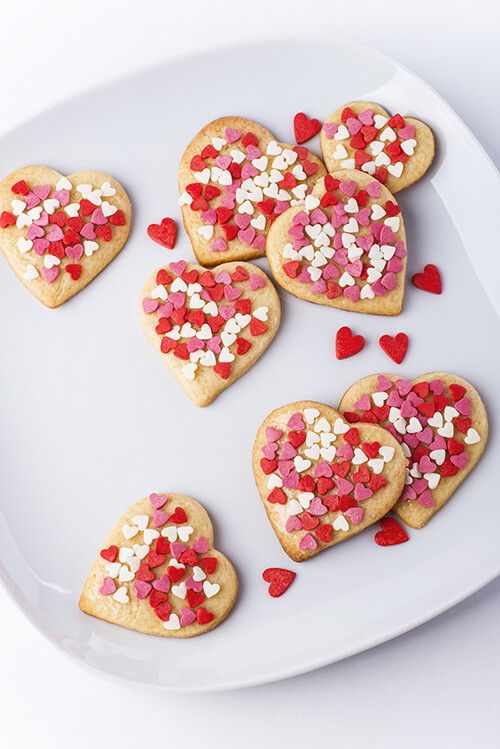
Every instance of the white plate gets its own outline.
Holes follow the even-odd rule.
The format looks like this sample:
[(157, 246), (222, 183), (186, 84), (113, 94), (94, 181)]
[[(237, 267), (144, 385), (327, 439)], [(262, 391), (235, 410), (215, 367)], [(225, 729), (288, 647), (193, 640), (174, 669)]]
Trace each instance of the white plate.
[[(134, 204), (134, 224), (130, 239), (115, 261), (90, 286), (58, 310), (47, 310), (22, 287), (2, 258), (0, 284), (1, 334), (1, 530), (0, 569), (6, 585), (31, 621), (63, 652), (100, 673), (132, 684), (177, 691), (215, 690), (266, 682), (317, 668), (387, 640), (435, 616), (477, 590), (500, 572), (496, 516), (498, 503), (497, 464), (499, 404), (496, 400), (497, 352), (500, 266), (493, 221), (500, 197), (500, 177), (471, 134), (433, 90), (398, 64), (372, 51), (348, 43), (309, 39), (223, 50), (168, 63), (98, 88), (38, 115), (0, 139), (0, 163), (5, 174), (25, 164), (42, 163), (67, 173), (92, 167), (112, 174), (124, 184)], [(431, 124), (438, 146), (435, 162), (423, 180), (399, 196), (408, 233), (408, 279), (430, 261), (441, 268), (445, 291), (439, 298), (408, 286), (403, 314), (391, 319), (358, 315), (302, 302), (282, 292), (283, 321), (274, 343), (251, 371), (203, 410), (191, 404), (145, 339), (137, 319), (138, 292), (147, 276), (159, 265), (179, 257), (193, 258), (189, 242), (181, 228), (174, 253), (159, 247), (147, 237), (146, 226), (168, 214), (178, 219), (176, 166), (187, 143), (202, 125), (223, 114), (243, 115), (263, 123), (281, 140), (293, 141), (292, 120), (297, 110), (321, 118), (351, 99), (375, 100), (394, 112), (414, 114)], [(409, 378), (434, 369), (455, 372), (472, 381), (485, 399), (493, 427), (485, 457), (449, 503), (422, 531), (411, 531), (409, 544), (382, 549), (373, 542), (373, 528), (301, 565), (292, 563), (281, 549), (267, 520), (251, 472), (251, 447), (258, 425), (275, 406), (306, 397), (336, 405), (348, 385), (368, 373), (396, 370)], [(217, 545), (236, 565), (242, 589), (235, 609), (221, 626), (201, 637), (181, 641), (140, 635), (86, 616), (76, 607), (80, 591), (96, 551), (120, 512), (150, 491), (182, 491), (204, 503), (213, 518)], [(338, 363), (334, 355), (334, 332), (347, 323), (369, 342), (358, 356)], [(269, 565), (297, 570), (297, 579), (284, 597), (271, 600), (260, 574)], [(393, 366), (376, 343), (381, 333), (408, 332), (411, 345), (403, 366)], [(302, 62), (294, 77), (273, 77), (273, 63), (293, 57)]]

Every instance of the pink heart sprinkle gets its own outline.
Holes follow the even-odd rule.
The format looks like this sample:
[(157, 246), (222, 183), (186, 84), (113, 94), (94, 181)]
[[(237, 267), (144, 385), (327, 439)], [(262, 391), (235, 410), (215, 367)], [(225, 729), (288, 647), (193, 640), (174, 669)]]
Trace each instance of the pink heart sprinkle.
[(85, 224), (80, 232), (80, 235), (86, 239), (91, 240), (95, 239), (96, 237), (93, 224), (91, 222), (87, 222), (89, 223)]
[(220, 156), (216, 157), (215, 162), (217, 166), (221, 169), (226, 170), (228, 169), (232, 162), (232, 157), (228, 155), (224, 156)]
[(268, 444), (261, 446), (261, 450), (265, 457), (269, 459), (269, 460), (273, 460), (275, 456), (275, 454), (277, 450), (277, 445), (272, 443), (268, 443)]
[(395, 246), (395, 253), (396, 257), (401, 258), (403, 258), (407, 256), (407, 254), (406, 250), (402, 241), (397, 241), (394, 246)]
[(220, 202), (222, 206), (232, 210), (234, 208), (235, 204), (235, 196), (228, 193), (226, 193), (221, 196), (220, 201)]
[(195, 591), (196, 592), (201, 592), (203, 586), (201, 581), (195, 581), (193, 576), (192, 575), (186, 579), (185, 584), (186, 585), (186, 589), (190, 590), (190, 589)]
[(243, 289), (235, 288), (227, 284), (224, 288), (224, 295), (227, 301), (231, 302), (236, 300), (243, 294)]
[(48, 283), (52, 283), (56, 279), (59, 274), (59, 269), (55, 266), (51, 268), (42, 267), (41, 272), (43, 277)]
[(196, 351), (201, 350), (205, 348), (205, 342), (200, 340), (195, 337), (193, 337), (188, 340), (187, 344), (187, 348), (189, 353), (192, 353)]
[(262, 251), (265, 251), (266, 243), (265, 236), (266, 235), (263, 234), (256, 236), (251, 245), (254, 248), (258, 249)]
[(247, 214), (237, 214), (234, 219), (235, 223), (239, 228), (243, 230), (246, 229), (249, 225), (251, 220), (251, 216)]
[(99, 226), (104, 225), (107, 223), (107, 219), (100, 208), (98, 208), (93, 211), (91, 218), (91, 222), (94, 224)]
[(196, 613), (192, 610), (186, 607), (180, 607), (179, 611), (180, 615), (180, 622), (181, 626), (188, 626), (196, 620)]
[(152, 585), (146, 581), (140, 580), (135, 580), (133, 584), (136, 591), (136, 595), (137, 599), (143, 599), (149, 594), (152, 589)]
[(238, 239), (244, 243), (251, 246), (251, 245), (256, 233), (254, 227), (249, 227), (245, 230), (240, 230), (238, 233)]
[(253, 165), (247, 162), (243, 166), (241, 170), (241, 174), (243, 179), (251, 178), (257, 176), (259, 173), (258, 169)]
[(306, 428), (302, 419), (302, 415), (299, 413), (294, 413), (290, 418), (287, 423), (288, 428), (293, 431), (301, 431)]
[(461, 414), (465, 416), (469, 416), (471, 412), (471, 401), (468, 397), (464, 397), (457, 401), (454, 405), (457, 411)]
[(464, 469), (467, 465), (468, 461), (468, 454), (464, 449), (464, 451), (456, 455), (451, 456), (451, 463), (460, 469)]
[(82, 257), (83, 251), (83, 247), (81, 244), (66, 247), (66, 254), (71, 260), (78, 261)]
[[(354, 487), (352, 483), (345, 478), (339, 477), (337, 481), (338, 489), (340, 495), (348, 495), (352, 491)], [(337, 453), (338, 455), (338, 450)]]
[(64, 235), (62, 229), (57, 225), (53, 225), (46, 236), (46, 239), (50, 242), (54, 242), (62, 240)]
[(50, 242), (46, 239), (35, 239), (33, 243), (34, 246), (34, 250), (37, 255), (42, 256), (47, 248), (50, 246)]
[(346, 271), (351, 275), (355, 277), (360, 277), (363, 271), (363, 262), (359, 259), (351, 263), (346, 264)]
[(327, 263), (323, 270), (322, 275), (323, 279), (327, 280), (339, 278), (340, 273), (337, 267), (332, 263)]
[(371, 198), (379, 198), (380, 194), (380, 190), (381, 184), (377, 181), (375, 181), (365, 186), (365, 190)]
[(364, 252), (368, 252), (374, 243), (373, 235), (369, 234), (364, 237), (358, 237), (356, 241), (357, 246), (361, 248)]
[(362, 127), (362, 123), (356, 118), (348, 118), (346, 122), (348, 129), (350, 135), (354, 135), (360, 131)]
[(324, 293), (327, 291), (327, 287), (325, 282), (323, 278), (319, 278), (311, 287), (310, 289), (311, 293), (315, 294), (319, 294)]
[(229, 306), (221, 305), (219, 308), (219, 313), (226, 321), (233, 317), (235, 317), (234, 316), (236, 312), (236, 308), (233, 306)]
[[(333, 257), (334, 262), (341, 265), (345, 266), (346, 265), (348, 261), (347, 250), (345, 249), (340, 249), (335, 252), (335, 253)], [(337, 236), (341, 236), (339, 235), (334, 235)]]
[(47, 199), (50, 194), (51, 190), (51, 189), (50, 185), (46, 184), (42, 186), (35, 186), (33, 189), (34, 194), (42, 200), (43, 200)]
[(309, 511), (311, 515), (318, 516), (322, 516), (328, 512), (328, 507), (324, 505), (319, 497), (314, 497), (310, 504)]
[(354, 304), (358, 301), (360, 297), (360, 289), (357, 285), (353, 285), (345, 288), (343, 292), (343, 295), (350, 299)]
[(321, 461), (314, 469), (314, 474), (316, 478), (324, 477), (329, 478), (332, 476), (333, 472), (331, 466), (325, 461)]
[(357, 483), (355, 487), (354, 494), (357, 501), (363, 501), (370, 498), (373, 494), (373, 491), (368, 487), (363, 486), (361, 483)]
[(283, 481), (283, 487), (294, 490), (298, 489), (299, 479), (299, 474), (294, 469)]
[(384, 287), (388, 290), (392, 290), (396, 289), (397, 285), (397, 281), (395, 273), (388, 272), (382, 277), (381, 282)]
[(239, 130), (229, 127), (225, 127), (225, 138), (229, 144), (234, 143), (241, 139), (242, 134)]
[(179, 276), (183, 274), (186, 268), (186, 261), (183, 260), (175, 262), (171, 262), (169, 265), (169, 269), (175, 274), (173, 275)]
[(290, 532), (294, 530), (302, 530), (302, 522), (298, 516), (289, 516), (286, 522), (285, 527), (286, 531)]
[(429, 508), (434, 506), (435, 502), (431, 494), (430, 490), (426, 489), (418, 498), (418, 502), (421, 506)]
[(150, 314), (156, 310), (157, 310), (158, 306), (159, 306), (157, 301), (146, 297), (142, 301), (142, 306), (143, 310), (146, 314)]
[(47, 226), (49, 222), (49, 216), (47, 212), (43, 211), (38, 219), (34, 221), (34, 224), (41, 227), (43, 226)]
[(279, 456), (280, 461), (287, 461), (292, 459), (296, 457), (297, 451), (290, 442), (284, 442), (281, 449)]
[(404, 141), (405, 140), (413, 139), (415, 135), (415, 129), (413, 125), (409, 124), (404, 127), (398, 130), (397, 134), (400, 139)]
[(401, 407), (401, 416), (404, 418), (410, 418), (417, 415), (417, 411), (408, 400), (405, 400)]
[(27, 239), (32, 240), (39, 238), (44, 237), (44, 229), (34, 223), (32, 223), (29, 227), (26, 233)]
[(248, 283), (250, 291), (254, 291), (260, 288), (265, 287), (266, 283), (265, 279), (258, 275), (251, 275)]
[(323, 130), (327, 139), (329, 139), (333, 138), (336, 133), (338, 129), (338, 125), (334, 123), (330, 123), (326, 122), (323, 125)]
[(281, 476), (285, 478), (290, 474), (294, 467), (294, 464), (292, 460), (279, 460), (278, 463), (278, 470)]
[(225, 285), (230, 285), (231, 283), (231, 278), (227, 270), (223, 270), (218, 272), (215, 278), (216, 283), (221, 283)]
[(428, 482), (426, 479), (422, 478), (420, 479), (414, 479), (411, 485), (414, 490), (417, 496), (423, 493), (428, 487)]
[(270, 442), (274, 442), (280, 439), (283, 435), (283, 434), (282, 430), (273, 428), (274, 427), (267, 427), (265, 432), (267, 441)]
[(247, 148), (247, 159), (248, 161), (252, 161), (261, 157), (262, 153), (260, 149), (252, 144), (250, 144)]
[(167, 574), (163, 574), (159, 579), (153, 581), (153, 587), (157, 590), (167, 593), (169, 593), (171, 581)]
[(160, 494), (152, 493), (149, 497), (150, 502), (154, 509), (158, 509), (164, 506), (168, 500), (168, 495), (164, 494)]
[(430, 444), (430, 448), (433, 450), (439, 450), (443, 449), (446, 450), (447, 446), (446, 440), (440, 435), (436, 435), (434, 441)]
[(405, 485), (399, 499), (401, 501), (409, 500), (413, 500), (415, 499), (417, 495), (412, 486), (413, 485)]
[[(370, 209), (364, 208), (353, 215), (360, 225), (364, 226), (368, 226), (370, 222)], [(366, 236), (369, 237), (369, 235)]]
[(365, 411), (366, 410), (370, 410), (371, 406), (370, 398), (367, 394), (363, 394), (354, 404), (354, 408), (356, 409)]
[(381, 392), (389, 390), (392, 386), (392, 382), (388, 378), (383, 375), (378, 375), (376, 386), (375, 388), (377, 392)]
[(305, 211), (299, 211), (292, 219), (292, 224), (305, 226), (310, 224), (310, 218), (309, 214)]
[[(174, 558), (178, 560), (180, 557), (187, 549), (186, 545), (184, 543), (174, 542), (170, 542), (170, 551)], [(162, 511), (157, 511), (160, 512)]]
[(169, 295), (169, 301), (174, 305), (174, 309), (178, 309), (184, 306), (186, 296), (184, 292), (174, 292)]
[(305, 266), (301, 268), (301, 271), (297, 278), (298, 282), (303, 283), (311, 283), (312, 280), (309, 273), (309, 269)]
[(400, 378), (395, 381), (395, 385), (397, 389), (401, 396), (406, 396), (412, 390), (413, 384), (409, 381), (405, 379)]
[(418, 437), (414, 434), (407, 434), (403, 437), (404, 441), (411, 449), (415, 449), (418, 445), (419, 441)]
[(383, 225), (381, 229), (379, 241), (383, 244), (390, 244), (396, 241), (396, 236), (392, 230), (387, 226)]
[(317, 224), (324, 225), (327, 223), (328, 219), (325, 213), (321, 209), (317, 208), (311, 213), (310, 219), (312, 224)]
[(429, 427), (424, 428), (421, 432), (417, 433), (418, 439), (422, 442), (426, 444), (430, 444), (430, 443), (433, 439), (434, 436), (431, 428)]
[(430, 473), (435, 470), (436, 466), (430, 459), (428, 455), (423, 455), (419, 462), (418, 468), (421, 473)]
[(313, 536), (309, 533), (306, 533), (302, 538), (299, 543), (299, 548), (303, 550), (309, 549), (314, 551), (317, 547), (317, 543)]
[(350, 180), (347, 182), (341, 182), (339, 188), (341, 192), (345, 195), (349, 197), (353, 196), (356, 190), (356, 183), (354, 180)]
[(338, 458), (344, 458), (349, 461), (353, 458), (354, 454), (351, 445), (345, 443), (338, 448), (336, 454)]
[(157, 311), (159, 316), (168, 318), (171, 314), (174, 309), (174, 305), (170, 302), (168, 302), (164, 304), (159, 306)]
[(209, 548), (207, 539), (201, 535), (196, 542), (191, 545), (191, 549), (198, 553), (202, 554), (207, 553)]
[(387, 271), (391, 272), (392, 273), (397, 273), (404, 269), (402, 264), (401, 264), (396, 256), (393, 256), (388, 262), (386, 267)]
[(215, 209), (210, 209), (205, 211), (200, 214), (200, 219), (205, 222), (211, 225), (215, 225), (217, 222), (217, 214)]
[(165, 524), (169, 520), (169, 515), (163, 511), (159, 509), (154, 509), (153, 514), (153, 524), (155, 527), (159, 527)]
[(354, 525), (358, 525), (362, 520), (364, 512), (363, 508), (359, 507), (351, 507), (346, 510), (345, 514), (349, 517)]
[(103, 580), (102, 586), (99, 589), (99, 593), (102, 595), (108, 595), (116, 592), (116, 585), (113, 579), (107, 576)]
[(370, 126), (373, 124), (373, 116), (374, 112), (373, 109), (367, 109), (359, 114), (358, 113), (358, 118), (363, 125)]
[(429, 382), (429, 389), (437, 395), (442, 395), (444, 391), (444, 388), (443, 383), (440, 379), (436, 379)]
[(291, 237), (296, 239), (300, 239), (304, 238), (304, 228), (302, 224), (294, 224), (288, 229), (287, 234)]
[(35, 207), (40, 204), (41, 200), (40, 198), (33, 193), (32, 194), (31, 192), (26, 195), (25, 200), (26, 206), (26, 210), (29, 210)]
[(63, 189), (54, 192), (52, 197), (58, 200), (61, 206), (64, 207), (68, 205), (70, 196), (69, 190)]
[(220, 354), (221, 350), (221, 338), (218, 336), (214, 336), (214, 337), (208, 340), (206, 344), (207, 348), (217, 355)]

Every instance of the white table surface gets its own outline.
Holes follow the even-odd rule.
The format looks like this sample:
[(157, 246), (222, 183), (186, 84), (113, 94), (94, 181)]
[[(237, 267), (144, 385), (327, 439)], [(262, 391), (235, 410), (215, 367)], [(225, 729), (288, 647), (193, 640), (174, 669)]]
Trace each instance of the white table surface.
[[(297, 747), (324, 741), (326, 746), (367, 747), (479, 747), (486, 749), (497, 745), (500, 659), (500, 582), (499, 578), (471, 598), (436, 619), (391, 642), (317, 672), (267, 686), (227, 693), (189, 696), (164, 695), (117, 686), (84, 671), (57, 653), (30, 625), (0, 586), (0, 685), (2, 700), (2, 746), (16, 748), (106, 747), (185, 742), (209, 748), (272, 746)], [(125, 72), (184, 53), (232, 42), (288, 36), (293, 61), (293, 34), (317, 34), (360, 42), (399, 60), (434, 86), (459, 114), (500, 168), (500, 102), (494, 95), (500, 70), (499, 5), (489, 0), (475, 0), (473, 7), (459, 0), (423, 0), (400, 3), (389, 0), (307, 0), (289, 0), (287, 4), (267, 1), (192, 0), (183, 3), (170, 0), (88, 0), (76, 3), (71, 0), (0, 2), (0, 130), (68, 95)], [(282, 71), (288, 62), (276, 61)]]

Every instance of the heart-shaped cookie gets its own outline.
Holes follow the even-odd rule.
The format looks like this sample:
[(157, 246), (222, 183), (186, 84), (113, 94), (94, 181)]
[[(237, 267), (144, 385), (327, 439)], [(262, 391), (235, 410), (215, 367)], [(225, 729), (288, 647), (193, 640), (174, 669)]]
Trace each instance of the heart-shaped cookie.
[(23, 284), (41, 301), (50, 308), (58, 307), (84, 287), (111, 261), (124, 245), (130, 229), (131, 209), (129, 199), (120, 184), (107, 174), (94, 171), (77, 172), (66, 177), (52, 169), (40, 166), (27, 166), (9, 175), (0, 185), (0, 246), (10, 265)]
[(147, 337), (164, 362), (196, 405), (205, 407), (221, 392), (247, 371), (263, 353), (275, 335), (280, 323), (280, 302), (276, 290), (264, 272), (251, 263), (227, 263), (212, 271), (195, 264), (178, 261), (162, 268), (150, 276), (141, 292), (140, 311), (141, 324)]
[(201, 264), (212, 266), (227, 261), (257, 258), (265, 255), (265, 240), (268, 228), (278, 215), (297, 202), (303, 200), (319, 178), (327, 172), (323, 163), (305, 147), (279, 143), (269, 131), (253, 121), (237, 117), (223, 117), (205, 126), (191, 142), (182, 157), (179, 168), (180, 203), (186, 230), (191, 240), (196, 257)]
[(397, 315), (402, 309), (407, 259), (405, 230), (400, 208), (387, 188), (372, 177), (356, 170), (340, 171), (319, 180), (311, 195), (307, 196), (304, 203), (289, 209), (275, 221), (269, 231), (266, 246), (268, 260), (274, 277), (281, 286), (296, 296), (315, 303), (372, 314)]
[(423, 375), (412, 381), (390, 374), (371, 375), (354, 384), (343, 396), (339, 408), (349, 422), (357, 426), (366, 423), (381, 424), (400, 442), (407, 458), (407, 475), (403, 491), (393, 510), (404, 522), (414, 528), (421, 528), (448, 500), (458, 486), (477, 463), (485, 447), (488, 435), (488, 422), (485, 406), (474, 387), (462, 378), (449, 373), (436, 372)]
[(204, 633), (218, 625), (230, 612), (235, 602), (239, 584), (233, 566), (223, 554), (213, 548), (213, 529), (208, 514), (198, 502), (181, 494), (158, 494), (154, 493), (134, 504), (119, 519), (107, 537), (95, 560), (83, 590), (79, 604), (82, 611), (93, 616), (143, 633), (171, 637), (189, 637)]
[(406, 459), (396, 439), (379, 427), (369, 424), (360, 424), (353, 427), (333, 408), (313, 401), (300, 401), (276, 409), (265, 419), (257, 434), (253, 451), (253, 466), (256, 483), (269, 519), (284, 550), (295, 561), (304, 561), (328, 547), (347, 539), (383, 517), (392, 507), (399, 497), (404, 485)]
[(356, 101), (341, 107), (331, 114), (324, 123), (320, 137), (323, 156), (327, 169), (331, 172), (341, 169), (357, 169), (373, 176), (388, 187), (393, 194), (416, 182), (426, 171), (433, 160), (435, 149), (434, 138), (431, 130), (426, 124), (416, 118), (397, 114), (391, 117), (383, 108), (376, 104), (362, 101)]

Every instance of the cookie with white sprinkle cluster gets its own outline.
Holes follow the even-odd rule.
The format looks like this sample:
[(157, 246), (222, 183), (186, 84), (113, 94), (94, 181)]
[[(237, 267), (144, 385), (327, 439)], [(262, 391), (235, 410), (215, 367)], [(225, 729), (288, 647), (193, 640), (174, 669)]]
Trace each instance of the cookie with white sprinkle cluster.
[(278, 142), (271, 132), (253, 121), (238, 117), (223, 117), (208, 124), (194, 137), (182, 157), (179, 168), (180, 203), (185, 226), (198, 261), (210, 267), (228, 261), (253, 259), (264, 255), (267, 231), (277, 217), (291, 206), (303, 200), (326, 170), (322, 162), (306, 148)]
[(205, 633), (221, 623), (230, 612), (236, 600), (238, 589), (238, 580), (233, 566), (223, 554), (214, 548), (213, 530), (209, 515), (198, 502), (184, 495), (169, 493), (153, 493), (131, 506), (119, 519), (105, 540), (95, 560), (83, 590), (79, 604), (82, 612), (104, 620), (145, 634), (185, 638)]
[(437, 512), (441, 509), (461, 483), (477, 464), (485, 448), (488, 436), (488, 420), (485, 406), (479, 394), (471, 384), (457, 375), (441, 372), (432, 372), (411, 381), (398, 375), (382, 374), (368, 376), (355, 383), (342, 397), (339, 408), (349, 423), (356, 427), (366, 424), (380, 425), (390, 432), (401, 446), (407, 459), (405, 486), (393, 510), (405, 523), (415, 528), (421, 528)]
[(54, 170), (43, 166), (29, 166), (18, 170), (7, 177), (0, 185), (0, 247), (14, 272), (25, 286), (41, 301), (50, 308), (58, 307), (88, 284), (119, 252), (127, 239), (130, 227), (131, 209), (129, 200), (122, 186), (109, 175), (94, 171), (84, 171), (65, 176)]
[(324, 161), (329, 172), (334, 172), (339, 169), (357, 169), (375, 178), (385, 185), (392, 193), (397, 193), (417, 181), (426, 172), (433, 160), (435, 151), (434, 137), (430, 128), (423, 122), (416, 118), (399, 114), (391, 115), (379, 105), (363, 101), (355, 101), (341, 107), (331, 114), (323, 125), (320, 138)]

